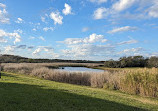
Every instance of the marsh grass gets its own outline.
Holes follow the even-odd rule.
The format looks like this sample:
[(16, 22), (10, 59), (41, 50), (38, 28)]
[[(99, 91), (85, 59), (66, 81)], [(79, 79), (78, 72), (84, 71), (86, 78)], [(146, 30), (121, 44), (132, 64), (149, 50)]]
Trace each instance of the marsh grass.
[(53, 70), (59, 67), (70, 66), (79, 67), (83, 66), (88, 67), (95, 67), (99, 64), (87, 64), (71, 63), (66, 65), (66, 63), (53, 63), (45, 64), (47, 63), (34, 64), (28, 63), (13, 64), (8, 63), (10, 64), (2, 64), (3, 68), (2, 67), (3, 71), (9, 72), (13, 72), (21, 74), (25, 74), (33, 76), (35, 76), (49, 80), (67, 83), (75, 84), (80, 85), (84, 85), (88, 86), (101, 88), (113, 90), (118, 90), (127, 93), (151, 97), (158, 97), (158, 69), (156, 68), (149, 69), (149, 68), (126, 69), (118, 69), (115, 71), (95, 72), (70, 72)]
[(125, 77), (120, 81), (122, 82), (121, 85), (120, 90), (124, 92), (129, 92), (127, 93), (135, 94), (143, 96), (157, 97), (158, 95), (158, 69), (154, 68), (150, 69), (144, 68), (144, 69), (130, 70), (125, 72), (127, 73)]

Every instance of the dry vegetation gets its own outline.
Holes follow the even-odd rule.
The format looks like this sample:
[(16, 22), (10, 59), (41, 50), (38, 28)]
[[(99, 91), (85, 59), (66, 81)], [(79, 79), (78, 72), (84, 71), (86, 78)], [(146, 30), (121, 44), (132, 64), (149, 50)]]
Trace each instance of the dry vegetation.
[(114, 90), (120, 90), (120, 91), (132, 94), (137, 94), (137, 95), (153, 97), (158, 97), (158, 69), (156, 68), (149, 69), (149, 68), (132, 69), (120, 70), (109, 72), (106, 71), (102, 73), (82, 72), (84, 73), (78, 72), (71, 72), (59, 71), (52, 69), (55, 68), (66, 66), (72, 66), (76, 67), (77, 66), (94, 67), (100, 65), (98, 64), (90, 64), (68, 63), (52, 63), (48, 64), (44, 63), (39, 64), (29, 63), (21, 63), (19, 64), (9, 63), (7, 64), (2, 64), (2, 67), (3, 71), (10, 72), (20, 73), (23, 74), (27, 74), (32, 76), (36, 76), (42, 78), (54, 81), (69, 83), (74, 84), (91, 86), (92, 87), (96, 87)]

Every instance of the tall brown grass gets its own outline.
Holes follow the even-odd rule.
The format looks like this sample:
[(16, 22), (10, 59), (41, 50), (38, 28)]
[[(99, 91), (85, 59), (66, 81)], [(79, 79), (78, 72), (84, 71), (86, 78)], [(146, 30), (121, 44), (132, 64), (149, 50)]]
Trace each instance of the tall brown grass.
[(158, 95), (158, 69), (154, 68), (150, 69), (144, 68), (145, 69), (130, 70), (125, 72), (127, 73), (125, 77), (121, 81), (120, 90), (124, 92), (128, 92), (128, 93), (140, 95), (144, 96), (157, 97)]
[(13, 64), (8, 63), (10, 64), (2, 64), (3, 68), (2, 67), (3, 71), (9, 72), (13, 72), (21, 74), (27, 74), (33, 76), (38, 76), (38, 77), (54, 81), (75, 84), (80, 85), (84, 85), (94, 87), (109, 89), (114, 90), (119, 90), (126, 93), (134, 94), (144, 96), (154, 97), (158, 97), (158, 69), (156, 68), (148, 69), (150, 68), (148, 68), (128, 69), (124, 70), (123, 69), (115, 71), (111, 71), (99, 72), (98, 73), (94, 72), (72, 72), (60, 71), (52, 69), (53, 66), (53, 68), (57, 68), (61, 66), (82, 66), (91, 67), (98, 66), (95, 64), (70, 64), (66, 65), (66, 63), (62, 64), (61, 63), (53, 64), (48, 64), (44, 63), (40, 64), (23, 63), (17, 64)]

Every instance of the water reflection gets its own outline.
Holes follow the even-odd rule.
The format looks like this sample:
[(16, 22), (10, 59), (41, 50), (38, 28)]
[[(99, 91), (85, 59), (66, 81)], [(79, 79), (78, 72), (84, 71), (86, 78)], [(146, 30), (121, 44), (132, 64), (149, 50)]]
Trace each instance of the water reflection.
[(96, 69), (89, 68), (83, 67), (59, 67), (61, 68), (57, 70), (60, 70), (65, 71), (78, 72), (104, 72), (104, 70)]

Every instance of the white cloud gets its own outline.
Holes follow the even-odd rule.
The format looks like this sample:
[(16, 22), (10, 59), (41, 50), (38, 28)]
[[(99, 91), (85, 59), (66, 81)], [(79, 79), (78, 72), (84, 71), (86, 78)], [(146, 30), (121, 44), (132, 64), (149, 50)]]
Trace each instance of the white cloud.
[(154, 18), (158, 18), (158, 1), (156, 1), (155, 0), (154, 5), (151, 6), (148, 10), (148, 14), (149, 16)]
[(41, 39), (43, 41), (45, 41), (45, 38), (41, 36), (38, 38)]
[(120, 11), (118, 12), (123, 11), (124, 11), (124, 10), (129, 8), (130, 7), (135, 3), (137, 3), (135, 2), (139, 0), (119, 0), (119, 1), (114, 4), (113, 3), (112, 9), (116, 10), (114, 11)]
[(1, 3), (0, 4), (0, 23), (9, 23), (10, 20), (8, 16), (8, 12), (6, 10), (6, 5)]
[(137, 54), (145, 50), (141, 47), (136, 48), (126, 49), (125, 49), (117, 54), (127, 54), (125, 55)]
[(101, 42), (106, 42), (107, 41), (104, 37), (103, 35), (98, 35), (94, 33), (92, 34), (88, 37), (84, 38), (68, 38), (61, 42), (63, 43), (71, 45), (72, 44), (81, 44), (79, 43), (84, 44), (90, 43)]
[(88, 0), (91, 2), (100, 4), (105, 3), (108, 1), (106, 0)]
[(10, 52), (14, 52), (15, 48), (15, 46), (9, 46), (11, 45), (5, 47), (5, 51), (6, 53)]
[(97, 56), (95, 57), (105, 56), (112, 53), (114, 51), (114, 47), (109, 45), (100, 45), (84, 44), (80, 44), (76, 45), (72, 45), (68, 46), (68, 49), (66, 49), (62, 50), (62, 54), (63, 52), (65, 56), (72, 57), (74, 59), (80, 58), (91, 59), (89, 58), (94, 57)]
[[(113, 52), (115, 47), (109, 44), (105, 45), (102, 45), (108, 40), (106, 39), (105, 39), (103, 35), (98, 35), (94, 33), (90, 35), (88, 36), (90, 37), (80, 38), (68, 38), (63, 41), (60, 41), (60, 43), (63, 43), (67, 46), (62, 50), (61, 51), (61, 56), (65, 58), (74, 59), (93, 59), (98, 57), (102, 57), (112, 53)], [(98, 45), (99, 44), (101, 45)]]
[(13, 37), (14, 35), (15, 37), (14, 44), (18, 43), (16, 42), (21, 42), (21, 38), (19, 34), (18, 33), (14, 33)]
[(60, 55), (56, 53), (54, 53), (54, 49), (52, 47), (48, 46), (38, 46), (38, 48), (34, 50), (32, 54), (38, 57), (38, 59), (40, 54), (40, 57), (45, 58), (52, 58), (50, 59), (54, 58), (58, 58)]
[(99, 9), (95, 10), (93, 15), (94, 17), (94, 19), (102, 19), (106, 17), (107, 15), (107, 13), (109, 10), (105, 8), (101, 7), (102, 8), (97, 8)]
[(35, 55), (37, 55), (41, 53), (42, 51), (47, 52), (53, 51), (53, 48), (48, 46), (38, 46), (38, 48), (32, 53)]
[(39, 39), (43, 41), (45, 41), (45, 38), (42, 36), (37, 37), (31, 36), (28, 38), (32, 40), (35, 39)]
[(5, 30), (0, 29), (0, 39), (6, 40), (5, 37), (14, 38), (15, 40), (14, 39), (14, 44), (21, 41), (21, 36), (17, 33), (13, 32), (15, 33), (10, 33), (3, 31)]
[(41, 48), (37, 48), (33, 53), (35, 55), (39, 54), (41, 52)]
[(46, 33), (48, 30), (53, 31), (55, 29), (52, 27), (44, 27), (43, 29)]
[(41, 17), (41, 21), (43, 22), (47, 22), (45, 20), (45, 17)]
[(131, 31), (134, 31), (138, 29), (137, 27), (125, 26), (123, 27), (115, 28), (112, 30), (107, 32), (112, 34), (114, 33), (121, 32)]
[(63, 14), (66, 15), (72, 14), (71, 10), (72, 10), (71, 6), (65, 3), (64, 7), (65, 5), (65, 9), (62, 10)]
[(19, 23), (23, 23), (25, 21), (21, 18), (16, 18), (18, 19), (14, 22)]
[(14, 30), (15, 33), (19, 33), (22, 34), (24, 32), (20, 29)]
[[(16, 54), (20, 53), (18, 54), (23, 53), (24, 50), (24, 52), (28, 51), (33, 51), (31, 49), (35, 48), (32, 46), (28, 46), (24, 44), (22, 45), (8, 45), (3, 47), (2, 52), (4, 54)], [(27, 49), (29, 50), (26, 50)], [(27, 53), (28, 53), (29, 52), (27, 52)]]
[[(27, 46), (25, 45), (17, 45), (19, 46), (13, 45), (9, 45), (4, 47), (4, 52), (2, 53), (7, 54), (16, 54), (17, 52), (21, 52), (21, 51), (27, 48)], [(25, 51), (26, 51), (27, 50), (25, 50)]]
[(158, 18), (158, 1), (156, 0), (119, 0), (117, 1), (115, 0), (111, 3), (113, 3), (110, 7), (106, 8), (105, 7), (101, 7), (95, 10), (93, 15), (94, 17), (94, 19), (108, 19), (115, 20), (124, 18), (129, 19), (137, 19), (135, 20), (141, 19)]
[[(97, 59), (94, 57), (99, 57), (104, 56), (104, 57), (109, 54), (111, 54), (114, 50), (115, 47), (108, 44), (107, 45), (103, 45), (101, 44), (107, 41), (107, 39), (105, 39), (103, 35), (98, 35), (94, 33), (92, 34), (88, 37), (82, 38), (68, 38), (63, 41), (60, 41), (60, 43), (62, 43), (66, 44), (65, 50), (64, 48), (61, 52), (63, 54), (62, 57), (72, 59), (95, 59), (93, 58)], [(97, 45), (100, 44), (102, 45)]]
[(31, 29), (34, 31), (37, 31), (37, 29), (35, 28)]
[(36, 38), (32, 36), (28, 38), (31, 39), (32, 39), (32, 40)]
[(0, 7), (5, 9), (6, 7), (6, 5), (1, 3), (0, 2)]
[(82, 32), (86, 32), (90, 29), (88, 27), (84, 27), (83, 29), (82, 27)]
[(133, 39), (132, 40), (126, 41), (125, 41), (118, 43), (118, 45), (131, 44), (138, 43), (138, 41)]
[(63, 22), (62, 23), (63, 18), (60, 14), (60, 12), (58, 11), (54, 12), (51, 12), (50, 17), (53, 21), (54, 19), (54, 23), (55, 25), (58, 24), (62, 24)]
[(8, 42), (6, 38), (5, 40), (5, 38), (0, 36), (0, 43), (4, 43)]

